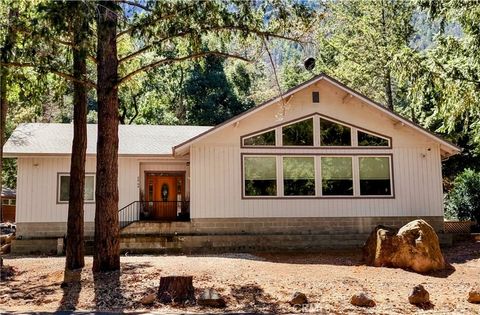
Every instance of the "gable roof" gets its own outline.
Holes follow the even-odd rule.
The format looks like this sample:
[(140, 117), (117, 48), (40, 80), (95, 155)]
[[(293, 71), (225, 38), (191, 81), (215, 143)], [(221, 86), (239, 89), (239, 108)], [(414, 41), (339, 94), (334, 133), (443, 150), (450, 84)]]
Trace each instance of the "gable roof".
[(200, 134), (173, 147), (174, 156), (179, 151), (204, 138), (211, 134), (215, 133), (234, 123), (251, 115), (263, 109), (280, 101), (284, 98), (288, 97), (301, 90), (322, 80), (324, 80), (336, 86), (347, 93), (358, 98), (365, 103), (382, 112), (391, 118), (402, 124), (410, 127), (416, 131), (437, 142), (440, 143), (442, 150), (446, 152), (448, 156), (456, 154), (460, 152), (461, 148), (435, 134), (415, 123), (405, 118), (394, 112), (385, 106), (352, 89), (335, 79), (327, 75), (322, 73), (301, 84), (298, 85), (288, 90), (284, 93), (267, 101), (224, 122)]
[[(172, 156), (172, 147), (204, 132), (212, 128), (211, 127), (199, 126), (176, 126), (154, 125), (119, 125), (119, 156), (157, 156), (159, 155)], [(29, 155), (67, 155), (71, 154), (73, 134), (73, 124), (41, 123), (29, 123), (25, 124), (20, 124), (14, 131), (4, 146), (4, 157), (13, 157)], [(96, 154), (97, 124), (89, 124), (87, 127), (87, 154)]]

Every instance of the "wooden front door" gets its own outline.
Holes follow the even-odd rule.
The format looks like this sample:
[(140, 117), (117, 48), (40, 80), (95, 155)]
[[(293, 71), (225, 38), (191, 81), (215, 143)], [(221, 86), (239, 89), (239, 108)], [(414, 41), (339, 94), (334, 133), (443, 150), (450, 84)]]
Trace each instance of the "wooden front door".
[(184, 197), (184, 174), (164, 173), (146, 173), (146, 199), (150, 214), (150, 218), (157, 220), (172, 220), (176, 219), (178, 211), (181, 207)]

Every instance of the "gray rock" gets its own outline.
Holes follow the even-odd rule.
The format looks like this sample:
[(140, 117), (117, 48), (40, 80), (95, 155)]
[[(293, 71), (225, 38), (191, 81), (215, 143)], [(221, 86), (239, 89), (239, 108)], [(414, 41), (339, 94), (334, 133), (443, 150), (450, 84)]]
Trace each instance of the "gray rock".
[(468, 298), (468, 302), (473, 303), (480, 303), (480, 288), (471, 288), (469, 292)]
[(225, 301), (215, 290), (211, 289), (205, 289), (200, 295), (197, 300), (197, 304), (201, 306), (211, 307), (218, 308), (223, 308), (227, 305)]
[(361, 307), (373, 307), (376, 305), (375, 301), (366, 294), (367, 293), (362, 292), (361, 293), (355, 294), (351, 297), (350, 303), (353, 305)]
[(408, 298), (410, 304), (418, 305), (422, 305), (429, 304), (430, 302), (429, 292), (422, 286), (424, 285), (418, 285), (413, 288), (413, 289), (411, 293)]
[(289, 304), (293, 306), (295, 305), (299, 305), (308, 304), (308, 300), (305, 294), (300, 292), (295, 292), (289, 302)]

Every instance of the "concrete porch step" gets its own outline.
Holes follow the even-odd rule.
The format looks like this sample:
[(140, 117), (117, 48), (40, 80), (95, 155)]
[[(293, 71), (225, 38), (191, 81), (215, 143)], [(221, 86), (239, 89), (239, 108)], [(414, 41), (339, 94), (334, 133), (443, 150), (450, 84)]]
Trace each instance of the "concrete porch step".
[(187, 221), (186, 222), (180, 221), (136, 221), (127, 226), (120, 231), (121, 235), (137, 235), (160, 234), (173, 234), (178, 233), (183, 234), (192, 233), (192, 226), (191, 222)]

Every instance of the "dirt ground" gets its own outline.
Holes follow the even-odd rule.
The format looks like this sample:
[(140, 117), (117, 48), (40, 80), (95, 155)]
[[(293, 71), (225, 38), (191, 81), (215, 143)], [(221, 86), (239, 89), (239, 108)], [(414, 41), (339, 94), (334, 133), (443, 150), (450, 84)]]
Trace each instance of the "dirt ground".
[[(94, 278), (91, 271), (92, 257), (86, 257), (86, 267), (83, 271), (81, 284), (62, 288), (64, 257), (5, 257), (4, 263), (13, 267), (15, 273), (12, 279), (0, 282), (0, 311), (46, 311), (65, 310), (140, 311), (168, 313), (256, 312), (279, 313), (295, 313), (306, 312), (331, 314), (407, 314), (419, 312), (442, 314), (450, 313), (480, 314), (480, 305), (471, 304), (466, 301), (468, 291), (473, 285), (480, 286), (480, 242), (474, 243), (460, 243), (443, 251), (445, 256), (455, 269), (428, 275), (422, 275), (400, 269), (378, 268), (360, 265), (360, 252), (338, 252), (258, 254), (231, 254), (204, 256), (122, 256), (122, 272)], [(150, 292), (155, 292), (158, 287), (160, 277), (168, 275), (193, 275), (197, 295), (205, 288), (214, 288), (226, 298), (227, 308), (223, 310), (208, 309), (197, 306), (165, 306), (156, 302), (153, 306), (147, 308), (138, 301)], [(421, 283), (430, 293), (433, 309), (423, 311), (409, 304), (407, 298), (413, 286)], [(349, 305), (351, 295), (361, 291), (367, 292), (377, 303), (376, 308), (364, 309)], [(295, 291), (306, 293), (310, 303), (308, 307), (300, 308), (291, 307), (287, 302)]]

